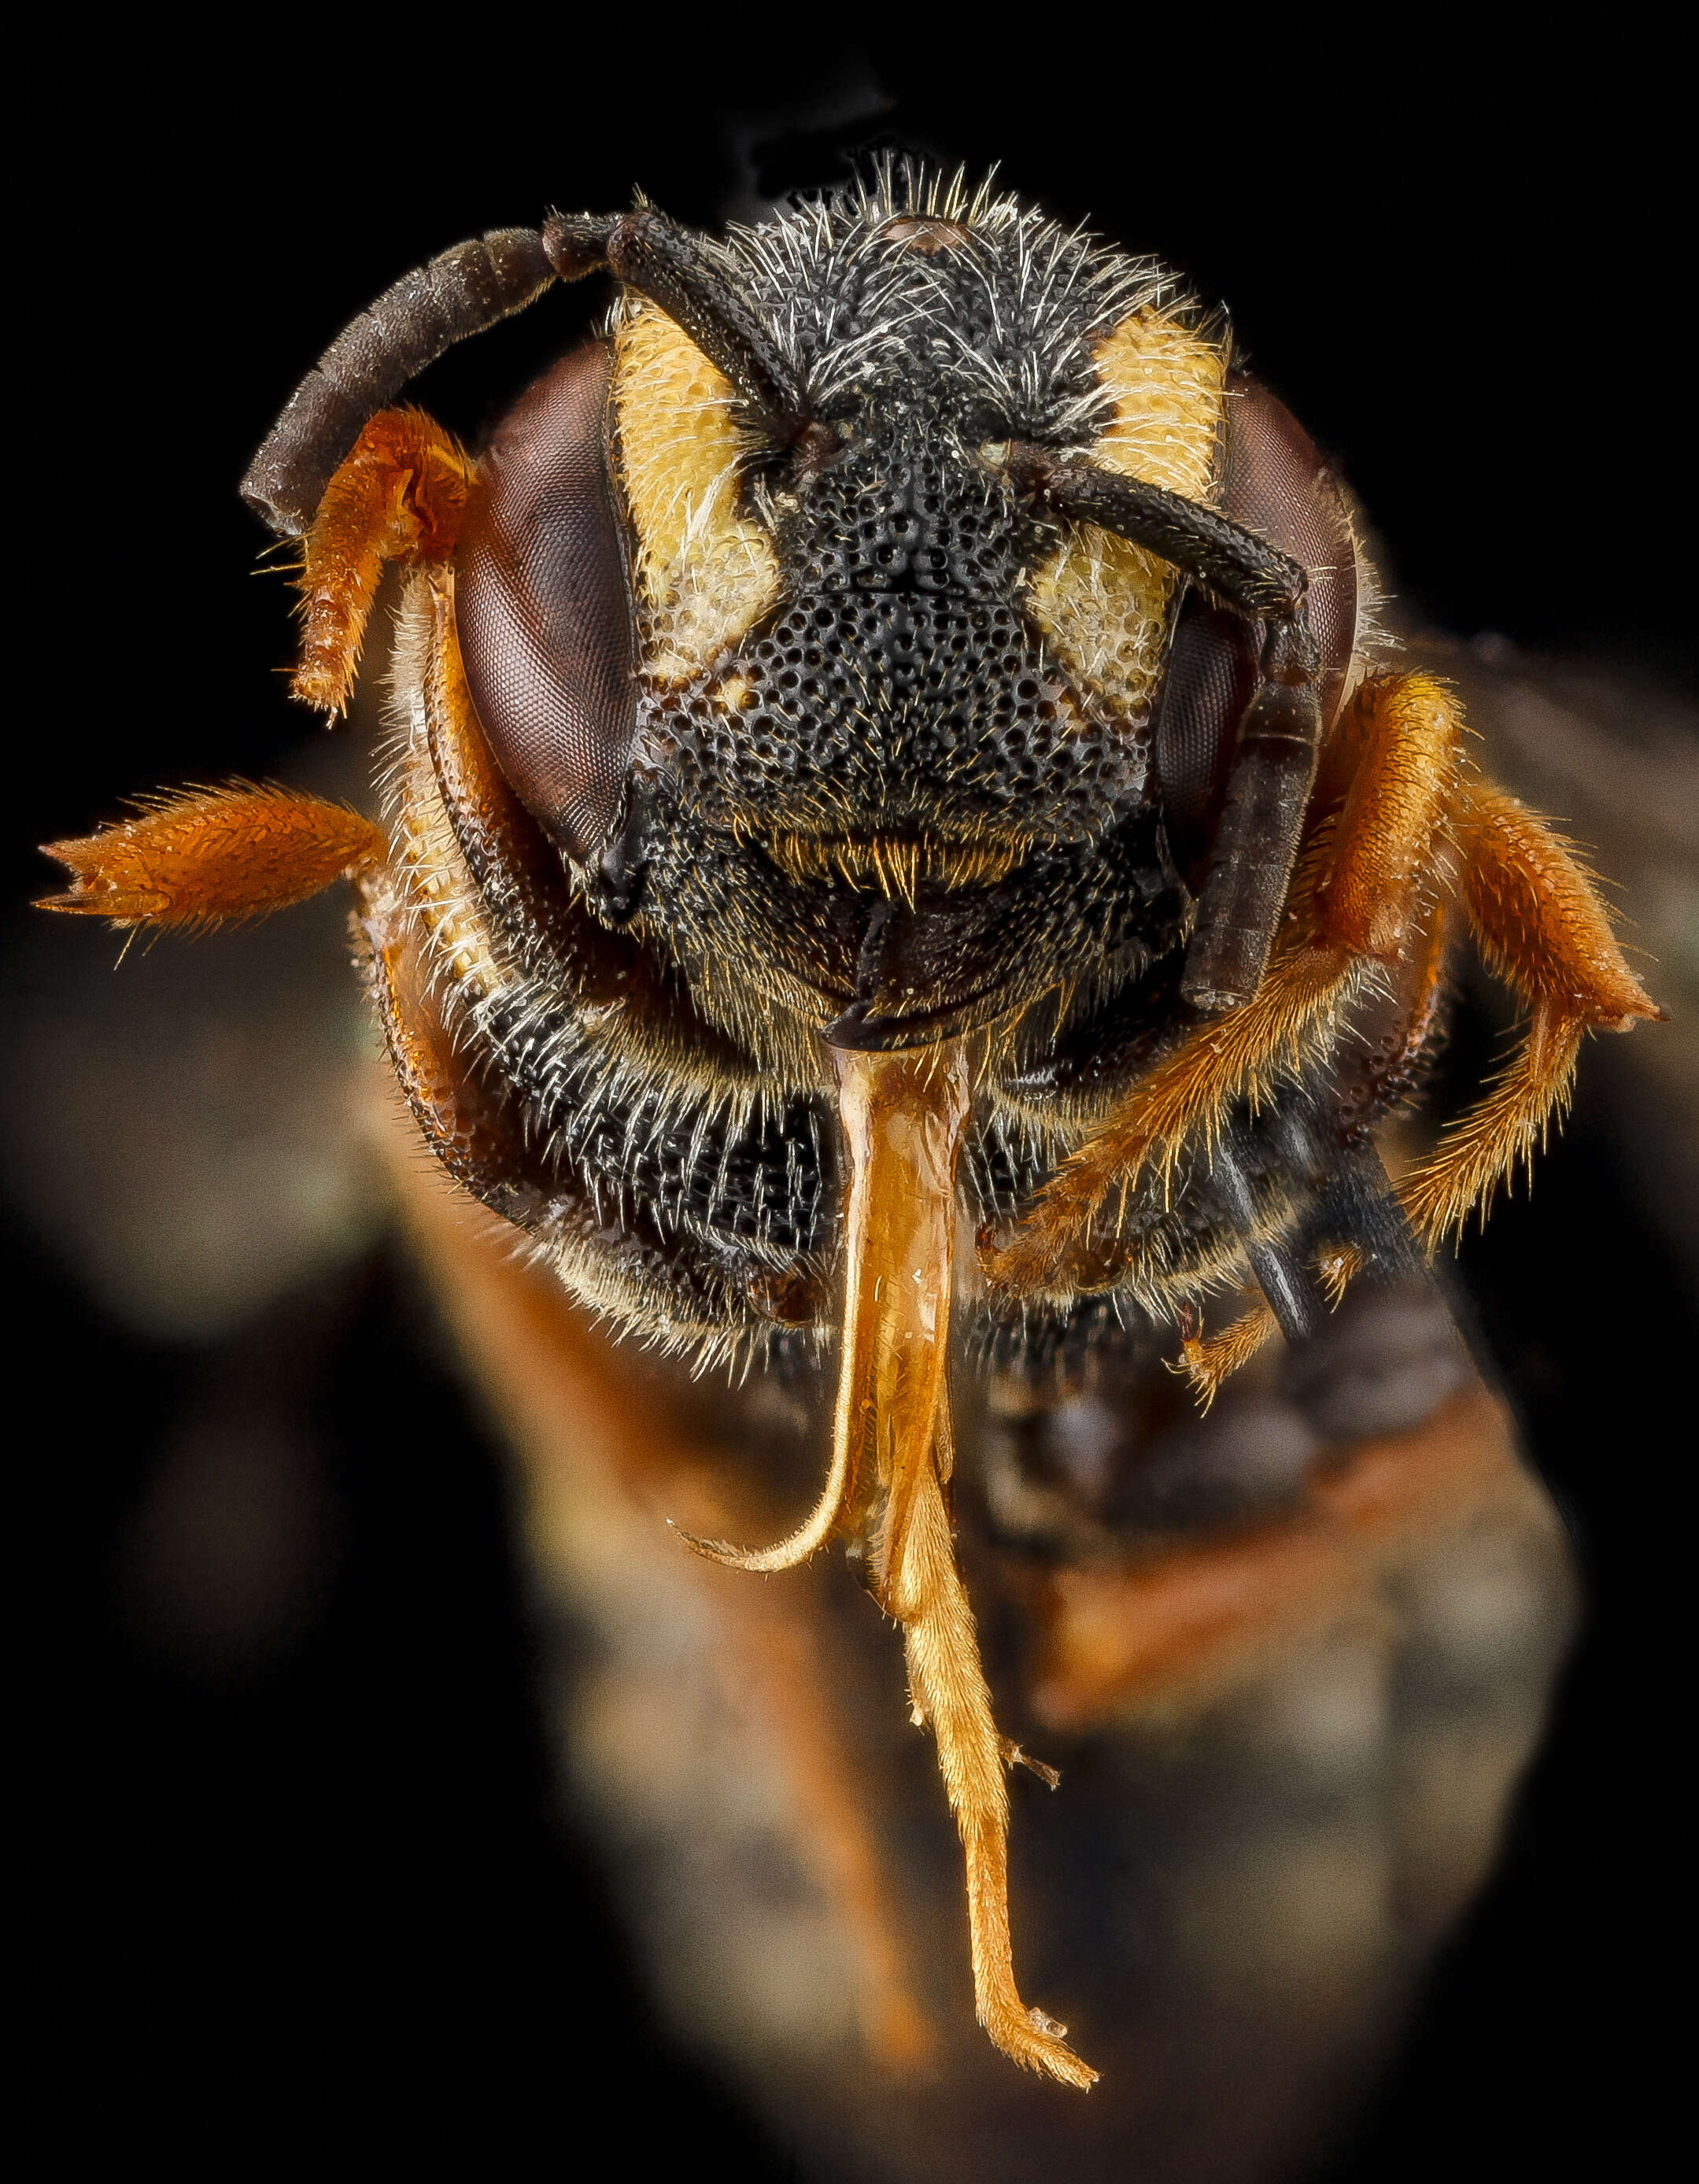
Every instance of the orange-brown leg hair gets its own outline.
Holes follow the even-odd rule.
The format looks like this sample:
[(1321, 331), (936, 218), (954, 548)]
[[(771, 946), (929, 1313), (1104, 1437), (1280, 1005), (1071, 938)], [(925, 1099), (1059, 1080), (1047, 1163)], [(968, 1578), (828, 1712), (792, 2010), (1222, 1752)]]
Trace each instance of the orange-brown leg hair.
[(1181, 1314), (1182, 1349), (1178, 1360), (1170, 1362), (1170, 1368), (1187, 1379), (1202, 1411), (1208, 1412), (1223, 1383), (1261, 1351), (1278, 1331), (1275, 1314), (1265, 1298), (1258, 1295), (1224, 1329), (1214, 1335), (1205, 1335), (1201, 1312), (1195, 1305), (1187, 1306)]
[(259, 916), (314, 895), (335, 880), (384, 861), (387, 839), (376, 825), (342, 805), (279, 788), (237, 784), (159, 797), (146, 805), (137, 817), (86, 837), (44, 844), (44, 852), (68, 867), (72, 883), (65, 892), (43, 899), (38, 907), (109, 917), (121, 928), (152, 924), (164, 929), (193, 930)]
[(915, 1722), (933, 1726), (945, 1789), (963, 1845), (977, 2017), (996, 2046), (1017, 2063), (1084, 2090), (1097, 2075), (1065, 2045), (1066, 2027), (1022, 2003), (1014, 1972), (1007, 1896), (1008, 1767), (1020, 1760), (1055, 1785), (1054, 1771), (1032, 1761), (996, 1732), (971, 1607), (957, 1568), (944, 1492), (954, 1463), (947, 1375), (955, 1259), (955, 1167), (972, 1104), (971, 1073), (960, 1042), (907, 1054), (836, 1053), (841, 1115), (850, 1175), (844, 1248), (846, 1277), (833, 1457), (824, 1493), (804, 1527), (776, 1547), (754, 1551), (683, 1535), (696, 1551), (738, 1568), (769, 1572), (793, 1566), (820, 1546), (861, 1502), (863, 1483), (879, 1503), (870, 1574), (881, 1604), (903, 1627)]
[(299, 578), (304, 622), (302, 661), (292, 683), (296, 697), (333, 716), (345, 710), (353, 687), (363, 640), (384, 565), (395, 560), (446, 560), (453, 552), (476, 472), (471, 457), (422, 411), (409, 409), (381, 412), (365, 425), (353, 449), (331, 479), (304, 543)]
[(1369, 678), (1360, 687), (1324, 754), (1323, 774), (1347, 783), (1334, 810), (1317, 804), (1298, 866), (1277, 951), (1258, 990), (1244, 1006), (1184, 1039), (1136, 1084), (1100, 1134), (1072, 1156), (1040, 1195), (1032, 1213), (1002, 1250), (984, 1252), (989, 1279), (1017, 1294), (1067, 1290), (1070, 1260), (1113, 1191), (1128, 1193), (1148, 1171), (1167, 1173), (1188, 1141), (1213, 1134), (1235, 1099), (1263, 1096), (1339, 1019), (1375, 964), (1394, 973), (1422, 944), (1432, 909), (1433, 857), (1462, 761), (1462, 715), (1447, 687), (1425, 674)]
[(1017, 2063), (1084, 2090), (1097, 2076), (1065, 2043), (1066, 2027), (1022, 2003), (1014, 1972), (1007, 1896), (1008, 1766), (1022, 1760), (1053, 1784), (1054, 1774), (997, 1735), (980, 1659), (974, 1618), (958, 1571), (944, 1494), (954, 1462), (947, 1377), (955, 1261), (956, 1165), (972, 1105), (972, 1078), (963, 1046), (959, 1043), (898, 1054), (835, 1052), (850, 1184), (843, 1255), (846, 1270), (833, 1457), (825, 1490), (805, 1525), (776, 1547), (754, 1551), (683, 1535), (701, 1553), (743, 1568), (767, 1572), (789, 1567), (815, 1551), (855, 1510), (877, 1502), (870, 1572), (877, 1598), (904, 1630), (915, 1722), (932, 1725), (945, 1788), (963, 1847), (977, 2017), (994, 2044)]
[[(1450, 916), (1445, 898), (1437, 894), (1415, 925), (1386, 987), (1352, 1022), (1354, 1046), (1340, 1078), (1341, 1120), (1348, 1128), (1395, 1106), (1413, 1082), (1439, 1020)], [(1182, 1315), (1182, 1352), (1171, 1368), (1185, 1375), (1206, 1412), (1224, 1381), (1259, 1352), (1279, 1329), (1278, 1321), (1266, 1298), (1257, 1295), (1243, 1313), (1215, 1335), (1205, 1335), (1200, 1306), (1189, 1304)], [(1314, 1272), (1330, 1305), (1336, 1310), (1365, 1260), (1356, 1244), (1323, 1241), (1314, 1260)]]
[(1468, 1220), (1535, 1150), (1568, 1103), (1582, 1035), (1587, 1029), (1629, 1030), (1635, 1021), (1662, 1017), (1625, 962), (1594, 879), (1551, 828), (1506, 792), (1477, 775), (1458, 783), (1451, 825), (1462, 856), (1462, 889), (1471, 922), (1490, 965), (1532, 1006), (1529, 1028), (1505, 1069), (1480, 1102), (1452, 1125), (1433, 1155), (1407, 1178), (1401, 1195), (1413, 1226), (1431, 1248)]
[[(1261, 1351), (1278, 1331), (1278, 1322), (1267, 1299), (1258, 1295), (1240, 1315), (1215, 1336), (1205, 1336), (1200, 1315), (1194, 1306), (1182, 1314), (1182, 1354), (1170, 1367), (1187, 1378), (1203, 1412), (1209, 1410), (1223, 1383)], [(1323, 1245), (1315, 1256), (1314, 1271), (1330, 1306), (1336, 1311), (1365, 1256), (1355, 1245), (1330, 1244)]]
[(1008, 1767), (1020, 1754), (997, 1735), (980, 1659), (973, 1614), (957, 1568), (945, 1493), (954, 1460), (946, 1377), (955, 1261), (955, 1169), (972, 1106), (972, 1076), (961, 1044), (894, 1055), (837, 1052), (840, 1108), (850, 1173), (845, 1251), (847, 1273), (837, 1434), (849, 1485), (870, 1474), (882, 1498), (871, 1571), (883, 1605), (903, 1625), (915, 1720), (933, 1727), (941, 1771), (963, 1849), (978, 2020), (997, 2047), (1017, 2063), (1084, 2090), (1097, 2075), (1065, 2045), (1066, 2028), (1022, 2001), (1014, 1973), (1007, 1895)]

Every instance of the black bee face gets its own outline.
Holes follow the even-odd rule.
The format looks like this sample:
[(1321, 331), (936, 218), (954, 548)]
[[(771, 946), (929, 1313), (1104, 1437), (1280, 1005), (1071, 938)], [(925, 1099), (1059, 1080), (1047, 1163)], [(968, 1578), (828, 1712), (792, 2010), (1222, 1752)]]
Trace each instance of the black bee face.
[(1085, 838), (1100, 828), (1105, 796), (1125, 788), (1124, 759), (1108, 785), (1068, 747), (1085, 723), (1024, 609), (1024, 582), (1045, 540), (977, 450), (973, 409), (943, 375), (939, 384), (909, 379), (872, 389), (836, 426), (822, 467), (760, 497), (771, 514), (780, 604), (738, 648), (703, 700), (655, 704), (656, 727), (706, 751), (697, 782), (705, 816), (760, 827), (773, 853), (791, 869), (877, 882), (886, 847), (894, 879), (927, 866), (970, 874), (1040, 838)]
[[(576, 823), (563, 828), (561, 785), (551, 777), (526, 800), (588, 872), (589, 896), (607, 915), (630, 914), (685, 966), (726, 970), (839, 1043), (903, 1045), (1005, 1017), (1059, 982), (1122, 978), (1174, 939), (1188, 911), (1151, 794), (1151, 717), (1176, 588), (1170, 569), (1106, 533), (1069, 537), (1022, 504), (999, 460), (1011, 438), (1115, 459), (1119, 429), (1137, 412), (1127, 456), (1175, 488), (1206, 493), (1215, 469), (1225, 359), (1150, 265), (1101, 251), (1005, 198), (916, 214), (866, 197), (832, 202), (731, 237), (725, 263), (755, 320), (805, 393), (808, 423), (788, 444), (762, 436), (730, 384), (671, 317), (640, 301), (624, 307), (611, 341), (602, 523), (624, 538), (625, 569), (605, 568), (593, 621), (627, 625), (636, 702), (582, 739), (596, 765), (571, 768)], [(462, 643), (485, 726), (522, 795), (534, 731), (504, 733), (515, 677), (505, 655), (486, 668), (476, 627), (489, 606), (487, 532), (462, 554)], [(484, 461), (495, 497), (561, 422), (544, 382), (531, 426), (509, 429)], [(582, 658), (584, 632), (557, 626), (554, 655)], [(588, 390), (590, 367), (580, 358), (554, 376)], [(549, 584), (560, 593), (558, 508)], [(514, 520), (497, 511), (509, 554)]]
[(608, 341), (570, 358), (521, 401), (481, 461), (483, 499), (459, 555), (457, 615), (469, 685), (488, 738), (515, 788), (568, 855), (592, 907), (670, 955), (735, 1034), (773, 1008), (839, 1045), (906, 1046), (1011, 1017), (1045, 992), (1119, 987), (1184, 936), (1235, 723), (1256, 679), (1248, 629), (1182, 593), (1173, 566), (1123, 536), (1044, 515), (1014, 489), (1009, 447), (1071, 457), (1232, 512), (1306, 563), (1328, 700), (1337, 700), (1355, 631), (1354, 548), (1323, 465), (1287, 415), (1251, 382), (1229, 382), (1226, 339), (1155, 265), (1103, 248), (1006, 198), (901, 206), (876, 189), (846, 193), (705, 246), (748, 333), (793, 389), (795, 414), (776, 427), (666, 310), (628, 293)]
[(703, 950), (732, 923), (746, 938), (756, 977), (842, 1042), (905, 1045), (1008, 1013), (1083, 961), (1124, 970), (1127, 947), (1146, 948), (1155, 901), (1170, 928), (1180, 909), (1145, 793), (1150, 767), (1144, 727), (1092, 702), (1048, 648), (1028, 604), (1028, 581), (1056, 538), (1027, 515), (985, 456), (984, 407), (948, 368), (877, 386), (840, 420), (820, 467), (753, 494), (757, 522), (768, 516), (777, 579), (776, 605), (695, 682), (647, 695), (639, 733), (654, 770), (642, 852), (677, 945)]
[[(811, 392), (814, 421), (791, 448), (738, 448), (719, 545), (729, 560), (735, 538), (761, 609), (714, 651), (677, 641), (682, 583), (658, 584), (647, 442), (678, 431), (656, 383), (682, 337), (655, 313), (627, 322), (616, 382), (621, 444), (649, 598), (651, 644), (638, 738), (651, 916), (686, 956), (722, 956), (727, 925), (744, 938), (751, 977), (841, 1043), (903, 1045), (1002, 1017), (1085, 967), (1112, 977), (1173, 937), (1185, 910), (1150, 800), (1149, 694), (1095, 687), (1046, 622), (1040, 586), (1066, 550), (1059, 530), (1023, 509), (998, 460), (1010, 438), (1095, 445), (1115, 409), (1098, 357), (1135, 292), (1155, 303), (1150, 269), (1109, 260), (1033, 219), (877, 218), (875, 206), (856, 220), (798, 222), (767, 241), (771, 293), (753, 276), (749, 292)], [(1166, 623), (1154, 598), (1144, 637), (1159, 649)]]

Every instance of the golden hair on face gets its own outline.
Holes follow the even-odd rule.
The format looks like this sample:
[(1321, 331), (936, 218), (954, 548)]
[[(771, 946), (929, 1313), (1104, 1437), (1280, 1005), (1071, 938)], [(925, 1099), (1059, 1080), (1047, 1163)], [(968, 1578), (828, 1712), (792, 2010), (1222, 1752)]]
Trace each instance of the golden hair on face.
[[(1113, 406), (1093, 458), (1104, 467), (1198, 501), (1210, 499), (1223, 416), (1224, 347), (1159, 314), (1140, 311), (1123, 319), (1095, 352), (1100, 382)], [(1028, 604), (1072, 673), (1132, 720), (1144, 717), (1155, 698), (1163, 664), (1162, 638), (1178, 579), (1174, 567), (1145, 548), (1092, 526), (1078, 526), (1033, 582)]]
[(738, 464), (742, 448), (732, 384), (672, 320), (651, 306), (632, 310), (616, 331), (614, 389), (621, 473), (637, 543), (637, 578), (650, 636), (644, 664), (646, 677), (664, 683), (684, 682), (700, 672), (774, 603), (781, 577), (769, 538), (758, 523), (737, 511)]

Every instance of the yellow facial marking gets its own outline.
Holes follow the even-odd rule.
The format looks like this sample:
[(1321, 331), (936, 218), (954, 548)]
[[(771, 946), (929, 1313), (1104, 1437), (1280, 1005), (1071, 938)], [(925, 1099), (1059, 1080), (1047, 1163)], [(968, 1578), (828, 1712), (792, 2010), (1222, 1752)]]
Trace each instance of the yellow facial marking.
[[(1224, 348), (1173, 320), (1136, 312), (1115, 328), (1096, 352), (1100, 376), (1114, 408), (1093, 458), (1106, 467), (1200, 501), (1210, 499), (1223, 410)], [(1031, 585), (1032, 611), (1074, 674), (1131, 718), (1143, 717), (1153, 699), (1162, 662), (1163, 638), (1178, 577), (1172, 566), (1142, 548), (1091, 526), (1079, 526)]]
[(735, 671), (724, 677), (712, 687), (710, 694), (716, 704), (726, 713), (733, 714), (744, 709), (754, 697), (754, 687), (744, 674)]
[(638, 542), (637, 571), (645, 621), (645, 675), (667, 684), (691, 679), (745, 632), (777, 597), (780, 574), (770, 543), (760, 526), (737, 511), (738, 460), (741, 448), (731, 383), (672, 321), (651, 306), (639, 306), (624, 320), (616, 335), (614, 391), (622, 482)]

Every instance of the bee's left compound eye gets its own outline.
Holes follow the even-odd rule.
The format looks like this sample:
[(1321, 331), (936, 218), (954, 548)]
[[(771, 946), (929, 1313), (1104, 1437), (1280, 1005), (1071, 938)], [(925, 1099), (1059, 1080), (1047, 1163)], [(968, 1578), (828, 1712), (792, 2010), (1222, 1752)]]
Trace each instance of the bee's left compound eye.
[(516, 794), (554, 840), (575, 859), (588, 860), (605, 838), (617, 816), (631, 753), (637, 702), (632, 672), (635, 644), (627, 542), (608, 464), (607, 424), (610, 350), (599, 343), (577, 351), (535, 384), (510, 411), (480, 463), (481, 490), (456, 559), (455, 615), (468, 688), (493, 754)]

